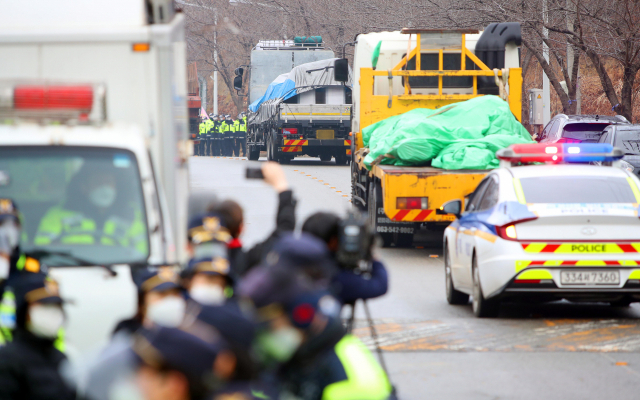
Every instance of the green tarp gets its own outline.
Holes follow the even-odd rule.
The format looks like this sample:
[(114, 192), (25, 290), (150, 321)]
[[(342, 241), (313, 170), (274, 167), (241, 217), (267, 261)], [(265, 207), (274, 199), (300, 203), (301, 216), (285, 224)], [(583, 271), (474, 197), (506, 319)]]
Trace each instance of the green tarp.
[(364, 161), (368, 168), (379, 156), (392, 155), (382, 159), (380, 164), (407, 165), (426, 165), (446, 169), (487, 169), (496, 168), (499, 162), (495, 156), (496, 151), (512, 144), (533, 142), (528, 132), (511, 112), (508, 104), (497, 96), (486, 95), (436, 109), (415, 109), (400, 115), (387, 118), (362, 130), (363, 142), (370, 150)]

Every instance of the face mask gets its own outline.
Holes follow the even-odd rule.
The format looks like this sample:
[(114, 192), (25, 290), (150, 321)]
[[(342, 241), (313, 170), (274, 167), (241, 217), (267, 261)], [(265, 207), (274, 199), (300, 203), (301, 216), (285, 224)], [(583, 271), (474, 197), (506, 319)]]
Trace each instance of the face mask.
[(175, 296), (168, 296), (150, 305), (145, 316), (158, 325), (166, 327), (177, 327), (183, 322), (186, 306), (186, 304), (183, 298)]
[(102, 185), (92, 190), (89, 196), (91, 201), (95, 206), (105, 208), (111, 206), (115, 200), (116, 196), (116, 189), (109, 185)]
[(7, 278), (9, 274), (10, 265), (8, 256), (0, 255), (0, 281), (3, 280), (7, 279)]
[(303, 337), (301, 333), (296, 329), (292, 327), (284, 327), (274, 331), (263, 333), (258, 340), (258, 344), (265, 355), (279, 362), (284, 362), (290, 359), (302, 343)]
[(35, 304), (29, 307), (29, 320), (27, 324), (27, 329), (35, 335), (42, 338), (50, 339), (54, 339), (58, 334), (59, 329), (62, 327), (64, 320), (64, 315), (63, 311), (59, 305), (43, 304)]
[(218, 285), (199, 285), (192, 287), (189, 293), (192, 299), (199, 303), (203, 305), (219, 305), (223, 304), (226, 298), (224, 292), (224, 288)]

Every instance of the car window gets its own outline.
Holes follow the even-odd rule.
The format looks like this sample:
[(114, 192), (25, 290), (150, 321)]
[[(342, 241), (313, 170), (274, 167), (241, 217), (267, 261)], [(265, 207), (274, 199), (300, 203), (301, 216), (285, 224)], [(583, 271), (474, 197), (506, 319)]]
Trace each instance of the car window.
[(477, 211), (481, 211), (489, 209), (493, 207), (498, 203), (499, 191), (499, 186), (496, 178), (494, 177), (489, 178), (489, 183), (483, 195), (478, 208)]
[(584, 142), (589, 142), (596, 143), (602, 134), (602, 132), (610, 125), (607, 123), (571, 123), (573, 124), (568, 124), (563, 127), (562, 138), (577, 140)]
[(640, 130), (636, 131), (618, 131), (614, 139), (615, 139), (614, 146), (624, 150), (625, 154), (629, 155), (631, 154), (636, 155), (640, 155)]
[(476, 211), (480, 203), (483, 194), (489, 182), (489, 180), (485, 178), (478, 186), (475, 190), (470, 196), (470, 201), (468, 201), (466, 207), (465, 211), (469, 212)]
[(556, 121), (551, 120), (548, 124), (547, 124), (541, 134), (541, 140), (547, 139), (552, 126)]
[(520, 179), (526, 203), (623, 203), (637, 203), (632, 188), (626, 178), (594, 176), (547, 176)]
[(550, 129), (549, 134), (549, 139), (555, 140), (559, 138), (560, 137), (559, 132), (560, 126), (562, 122), (561, 120), (557, 120), (552, 126)]
[(598, 143), (610, 143), (610, 139), (611, 133), (610, 129), (607, 129), (598, 140)]

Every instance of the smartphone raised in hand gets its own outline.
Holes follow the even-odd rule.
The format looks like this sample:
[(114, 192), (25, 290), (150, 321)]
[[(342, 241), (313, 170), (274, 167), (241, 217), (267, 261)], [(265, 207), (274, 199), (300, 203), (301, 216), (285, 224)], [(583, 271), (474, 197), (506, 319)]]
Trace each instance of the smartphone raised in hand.
[(264, 179), (264, 176), (261, 168), (257, 168), (247, 167), (246, 170), (246, 179)]

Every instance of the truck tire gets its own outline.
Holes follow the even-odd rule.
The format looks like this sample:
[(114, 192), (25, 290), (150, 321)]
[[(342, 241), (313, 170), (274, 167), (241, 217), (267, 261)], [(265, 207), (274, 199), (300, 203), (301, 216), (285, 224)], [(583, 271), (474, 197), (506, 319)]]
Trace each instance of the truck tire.
[[(405, 224), (390, 221), (384, 212), (382, 189), (378, 181), (375, 180), (370, 183), (367, 201), (369, 221), (374, 232), (381, 237), (383, 247), (410, 247), (413, 243), (413, 228), (412, 224)], [(402, 232), (409, 229), (412, 232)]]
[(321, 154), (319, 157), (322, 162), (327, 162), (331, 160), (332, 156), (330, 155), (325, 154)]
[(274, 157), (272, 143), (272, 136), (273, 135), (270, 134), (266, 135), (265, 146), (266, 144), (267, 160), (270, 161), (274, 161)]
[(247, 156), (248, 160), (255, 161), (259, 160), (260, 154), (260, 150), (255, 145), (251, 145), (247, 144), (246, 146), (247, 150)]

